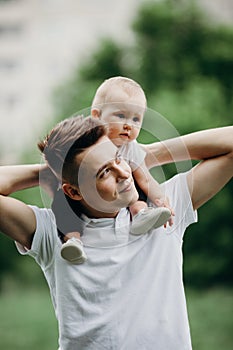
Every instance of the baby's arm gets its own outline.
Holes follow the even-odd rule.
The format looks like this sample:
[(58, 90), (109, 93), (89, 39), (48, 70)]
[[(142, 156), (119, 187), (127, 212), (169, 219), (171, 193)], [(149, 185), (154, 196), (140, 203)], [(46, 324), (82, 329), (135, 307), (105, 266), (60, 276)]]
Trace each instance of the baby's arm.
[(159, 200), (163, 201), (164, 199), (164, 195), (161, 189), (159, 184), (152, 176), (147, 168), (145, 164), (145, 162), (142, 163), (134, 172), (133, 170), (133, 175), (136, 181), (139, 186), (143, 191), (150, 199), (153, 202), (157, 205), (154, 201)]
[[(154, 204), (160, 207), (164, 206), (164, 207), (168, 208), (171, 212), (171, 215), (174, 216), (174, 213), (169, 203), (169, 199), (165, 197), (165, 195), (161, 188), (160, 184), (153, 178), (148, 169), (144, 161), (137, 169), (133, 171), (133, 174), (134, 178), (138, 185), (141, 189)], [(172, 219), (170, 219), (169, 222), (170, 226), (172, 223)]]

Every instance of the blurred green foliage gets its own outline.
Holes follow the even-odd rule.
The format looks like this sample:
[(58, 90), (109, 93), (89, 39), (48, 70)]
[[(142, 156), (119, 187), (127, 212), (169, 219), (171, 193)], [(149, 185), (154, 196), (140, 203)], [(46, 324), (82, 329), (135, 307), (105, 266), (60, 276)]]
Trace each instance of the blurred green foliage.
[(225, 98), (229, 103), (232, 96), (232, 81), (231, 77), (233, 66), (232, 28), (212, 26), (207, 24), (208, 20), (204, 16), (198, 8), (188, 1), (165, 1), (158, 3), (149, 3), (143, 6), (133, 25), (134, 30), (137, 35), (138, 43), (137, 49), (138, 55), (138, 76), (148, 94), (159, 89), (163, 86), (171, 86), (175, 89), (185, 89), (190, 82), (198, 75), (219, 81), (220, 85), (223, 90)]
[(48, 291), (44, 289), (38, 289), (26, 290), (17, 286), (17, 292), (14, 292), (12, 287), (8, 293), (2, 293), (0, 300), (1, 317), (0, 324), (0, 348), (6, 350), (42, 350), (54, 350), (58, 348), (58, 331), (57, 323)]
[[(54, 102), (56, 113), (54, 123), (79, 111), (85, 115), (89, 114), (91, 102), (97, 87), (105, 79), (115, 75), (122, 75), (130, 77), (138, 81), (146, 92), (150, 109), (158, 111), (172, 127), (173, 133), (164, 133), (159, 139), (176, 136), (204, 129), (232, 125), (233, 118), (232, 113), (233, 107), (232, 94), (233, 48), (233, 27), (226, 27), (211, 23), (191, 1), (166, 1), (144, 3), (139, 10), (137, 15), (132, 24), (132, 29), (135, 35), (135, 41), (127, 47), (108, 38), (103, 39), (100, 43), (97, 50), (90, 54), (89, 59), (85, 59), (85, 63), (74, 71), (71, 78), (56, 90), (54, 96)], [(219, 284), (233, 284), (232, 270), (233, 232), (231, 215), (232, 211), (231, 206), (233, 199), (233, 186), (232, 181), (213, 199), (199, 210), (200, 224), (191, 226), (186, 233), (184, 247), (185, 255), (184, 276), (187, 283), (193, 286), (201, 287)], [(1, 264), (0, 279), (7, 269), (12, 269), (15, 264), (9, 248), (9, 240), (1, 240), (0, 253)], [(142, 131), (138, 141), (146, 143), (156, 141), (152, 134)], [(173, 175), (177, 169), (174, 165), (163, 166), (163, 172), (167, 178)], [(29, 204), (34, 196), (30, 194), (26, 200)], [(158, 127), (154, 122), (152, 129)]]

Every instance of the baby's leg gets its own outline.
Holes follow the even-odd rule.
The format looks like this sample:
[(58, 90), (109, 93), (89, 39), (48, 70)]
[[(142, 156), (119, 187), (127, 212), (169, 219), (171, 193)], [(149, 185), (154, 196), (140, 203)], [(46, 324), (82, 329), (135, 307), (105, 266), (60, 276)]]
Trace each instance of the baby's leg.
[(84, 262), (87, 258), (87, 257), (84, 251), (83, 244), (80, 238), (81, 236), (80, 232), (78, 232), (82, 230), (82, 225), (81, 220), (79, 217), (78, 207), (76, 211), (75, 203), (71, 201), (68, 197), (66, 197), (64, 193), (60, 188), (55, 194), (54, 199), (52, 205), (52, 209), (55, 214), (58, 234), (63, 244), (61, 248), (61, 256), (66, 260), (72, 263), (76, 264), (80, 264)]
[(64, 242), (66, 242), (70, 239), (74, 237), (75, 238), (80, 239), (81, 237), (81, 236), (80, 232), (76, 231), (78, 232), (70, 232), (65, 234), (64, 237)]
[(171, 215), (171, 211), (167, 208), (163, 207), (158, 207), (156, 208), (152, 207), (148, 207), (146, 202), (140, 201), (138, 201), (135, 203), (129, 208), (131, 213), (132, 219), (131, 229), (130, 232), (135, 235), (144, 234), (151, 230), (151, 229), (155, 229), (165, 224), (169, 219)]
[(134, 204), (129, 207), (132, 218), (137, 214), (138, 214), (140, 210), (145, 209), (149, 208), (148, 207), (146, 202), (144, 201), (138, 200), (138, 201), (134, 203)]
[(61, 256), (66, 260), (72, 263), (76, 264), (80, 264), (84, 263), (87, 259), (87, 257), (83, 247), (83, 244), (80, 238), (81, 238), (81, 234), (77, 231), (78, 232), (70, 232), (65, 235), (64, 236), (64, 243), (61, 248)]

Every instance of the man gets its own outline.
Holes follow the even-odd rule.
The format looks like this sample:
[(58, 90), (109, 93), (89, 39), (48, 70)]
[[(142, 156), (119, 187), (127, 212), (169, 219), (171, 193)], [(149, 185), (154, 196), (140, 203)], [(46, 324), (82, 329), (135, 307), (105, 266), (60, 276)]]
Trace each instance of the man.
[(123, 159), (119, 158), (116, 148), (106, 136), (106, 130), (100, 122), (92, 118), (75, 117), (64, 121), (55, 127), (44, 143), (43, 152), (57, 178), (62, 180), (61, 185), (65, 194), (78, 203), (84, 224), (82, 240), (89, 259), (82, 265), (74, 265), (62, 259), (60, 253), (61, 242), (57, 236), (56, 224), (51, 210), (32, 207), (6, 196), (17, 190), (37, 185), (39, 181), (39, 171), (46, 172), (46, 166), (32, 165), (0, 168), (0, 230), (18, 242), (18, 248), (22, 254), (28, 254), (34, 257), (45, 274), (50, 290), (59, 326), (59, 342), (60, 350), (98, 350), (106, 349), (137, 350), (141, 349), (172, 350), (191, 349), (191, 344), (182, 278), (182, 240), (186, 227), (196, 221), (196, 210), (213, 196), (233, 177), (233, 145), (232, 141), (233, 128), (229, 127), (203, 131), (149, 146), (147, 162), (149, 166), (153, 164), (152, 152), (160, 164), (187, 158), (187, 149), (193, 159), (203, 160), (189, 172), (180, 174), (163, 184), (176, 214), (173, 226), (166, 229), (160, 228), (141, 236), (129, 235), (129, 214), (125, 207), (137, 200), (137, 195), (129, 168)]

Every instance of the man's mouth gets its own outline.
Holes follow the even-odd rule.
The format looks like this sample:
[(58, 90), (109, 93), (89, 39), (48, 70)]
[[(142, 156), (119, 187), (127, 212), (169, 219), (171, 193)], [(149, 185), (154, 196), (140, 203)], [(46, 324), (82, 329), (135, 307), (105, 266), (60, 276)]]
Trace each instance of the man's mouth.
[(131, 178), (130, 182), (128, 182), (126, 186), (120, 191), (118, 192), (121, 193), (127, 192), (131, 190), (133, 180)]

